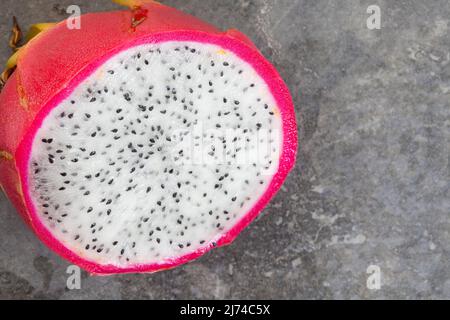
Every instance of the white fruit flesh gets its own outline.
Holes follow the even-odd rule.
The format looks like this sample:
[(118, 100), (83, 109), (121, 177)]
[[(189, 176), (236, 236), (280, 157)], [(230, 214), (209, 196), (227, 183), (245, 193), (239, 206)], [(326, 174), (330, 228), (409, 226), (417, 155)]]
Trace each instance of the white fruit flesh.
[(30, 157), (29, 170), (30, 195), (39, 218), (51, 233), (68, 248), (86, 259), (101, 264), (110, 264), (122, 266), (163, 262), (190, 253), (215, 241), (234, 226), (255, 204), (265, 191), (278, 167), (282, 141), (282, 128), (279, 110), (266, 84), (250, 65), (232, 53), (214, 45), (176, 41), (132, 47), (112, 57), (83, 82), (59, 105), (49, 113), (35, 137)]

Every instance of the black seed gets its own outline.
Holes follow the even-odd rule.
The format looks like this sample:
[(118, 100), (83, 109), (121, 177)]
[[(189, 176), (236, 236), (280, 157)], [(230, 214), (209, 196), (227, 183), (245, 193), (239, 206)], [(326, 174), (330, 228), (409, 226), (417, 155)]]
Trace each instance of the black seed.
[(125, 93), (123, 96), (126, 101), (131, 101), (131, 98), (129, 93)]

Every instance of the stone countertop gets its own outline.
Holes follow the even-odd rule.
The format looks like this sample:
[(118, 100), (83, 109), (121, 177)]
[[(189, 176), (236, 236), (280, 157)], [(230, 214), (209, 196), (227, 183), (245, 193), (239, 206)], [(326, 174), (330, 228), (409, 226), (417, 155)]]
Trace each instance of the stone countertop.
[[(381, 30), (369, 30), (366, 25), (367, 9), (374, 1), (240, 0), (168, 0), (162, 2), (177, 7), (224, 28), (235, 27), (246, 33), (275, 65), (291, 89), (298, 117), (299, 153), (296, 166), (279, 193), (256, 221), (230, 246), (212, 251), (196, 261), (176, 269), (155, 274), (124, 275), (109, 277), (91, 277), (83, 273), (81, 290), (67, 290), (66, 285), (68, 264), (41, 244), (21, 220), (4, 195), (0, 195), (0, 298), (129, 299), (251, 298), (264, 299), (409, 298), (450, 298), (450, 197), (449, 191), (450, 95), (450, 3), (446, 0), (376, 1), (381, 8)], [(34, 22), (61, 20), (66, 17), (65, 7), (78, 2), (83, 12), (106, 10), (118, 8), (107, 0), (2, 0), (0, 6), (0, 63), (5, 62), (10, 52), (7, 46), (12, 15), (16, 15), (24, 29)], [(372, 264), (381, 271), (381, 287), (376, 290), (367, 288), (368, 268)]]

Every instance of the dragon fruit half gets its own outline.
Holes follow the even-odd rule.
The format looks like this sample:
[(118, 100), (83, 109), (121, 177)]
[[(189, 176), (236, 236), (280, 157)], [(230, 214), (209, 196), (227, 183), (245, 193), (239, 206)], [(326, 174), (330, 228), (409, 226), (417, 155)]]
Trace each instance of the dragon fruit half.
[(294, 164), (297, 146), (297, 133), (294, 110), (288, 89), (274, 68), (245, 36), (236, 30), (222, 31), (189, 15), (153, 1), (122, 0), (131, 10), (86, 14), (81, 17), (81, 29), (69, 29), (64, 21), (44, 28), (14, 55), (4, 76), (6, 83), (0, 95), (0, 184), (23, 217), (42, 241), (61, 256), (95, 274), (110, 274), (128, 272), (152, 272), (173, 267), (198, 257), (213, 247), (229, 244), (258, 214), (278, 189)]

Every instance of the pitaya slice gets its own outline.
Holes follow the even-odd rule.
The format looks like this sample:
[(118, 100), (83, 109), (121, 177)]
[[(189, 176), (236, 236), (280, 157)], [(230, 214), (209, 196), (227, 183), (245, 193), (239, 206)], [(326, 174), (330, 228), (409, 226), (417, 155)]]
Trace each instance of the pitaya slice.
[(152, 272), (173, 267), (198, 257), (213, 247), (230, 243), (257, 215), (277, 190), (294, 164), (297, 145), (295, 116), (289, 92), (276, 70), (261, 55), (248, 39), (237, 31), (222, 32), (211, 26), (179, 11), (152, 1), (133, 1), (132, 10), (82, 15), (81, 30), (69, 30), (63, 22), (36, 36), (18, 55), (17, 66), (0, 95), (0, 182), (6, 193), (39, 237), (51, 248), (65, 258), (96, 274), (132, 272)]

